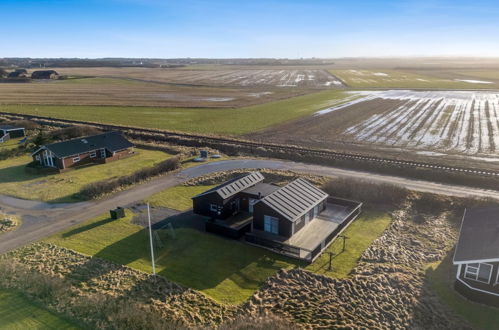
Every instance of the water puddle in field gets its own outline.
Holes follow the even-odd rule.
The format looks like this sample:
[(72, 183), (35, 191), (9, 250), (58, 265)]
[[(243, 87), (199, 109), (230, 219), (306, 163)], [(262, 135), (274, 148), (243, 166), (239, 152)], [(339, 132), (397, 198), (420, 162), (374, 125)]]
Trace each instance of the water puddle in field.
[[(456, 152), (471, 155), (491, 154), (492, 157), (497, 155), (496, 149), (499, 144), (499, 92), (473, 91), (424, 91), (402, 90), (388, 90), (384, 91), (371, 91), (349, 92), (359, 97), (343, 104), (316, 112), (316, 116), (322, 115), (352, 106), (356, 104), (373, 100), (394, 100), (402, 102), (397, 106), (383, 112), (377, 112), (358, 123), (347, 128), (344, 133), (353, 137), (358, 141), (387, 145), (395, 147), (400, 146), (428, 150)], [(476, 159), (495, 163), (497, 158)]]
[(494, 83), (489, 81), (475, 80), (458, 79), (455, 79), (455, 81), (464, 82), (474, 84), (492, 84)]

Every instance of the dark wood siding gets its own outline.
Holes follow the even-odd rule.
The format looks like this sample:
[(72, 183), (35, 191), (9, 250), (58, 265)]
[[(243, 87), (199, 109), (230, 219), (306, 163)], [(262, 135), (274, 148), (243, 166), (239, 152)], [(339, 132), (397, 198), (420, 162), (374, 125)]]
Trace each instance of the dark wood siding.
[[(491, 279), (489, 284), (465, 278), (465, 272), (466, 266), (464, 263), (461, 267), (461, 271), (458, 277), (464, 282), (473, 288), (487, 291), (499, 294), (499, 285), (495, 285), (498, 273), (499, 267), (499, 262), (491, 263), (485, 263), (488, 264), (493, 265)], [(497, 298), (499, 302), (499, 297), (497, 297)]]
[(23, 128), (18, 130), (12, 130), (5, 133), (9, 133), (9, 136), (12, 138), (24, 137), (25, 135)]
[(259, 230), (264, 230), (264, 216), (266, 215), (274, 217), (279, 219), (279, 236), (289, 237), (288, 238), (292, 236), (292, 223), (277, 212), (262, 202), (258, 202), (258, 203), (254, 205), (253, 222), (253, 228)]
[(199, 196), (193, 198), (193, 213), (197, 214), (218, 219), (225, 219), (224, 214), (218, 215), (217, 212), (211, 211), (210, 206), (212, 204), (218, 205), (223, 207), (223, 200), (218, 193), (214, 192)]
[(295, 234), (301, 229), (305, 226), (305, 216), (302, 216), (300, 219), (295, 221), (294, 234)]
[(244, 192), (240, 192), (242, 193), (239, 193), (241, 204), (241, 210), (244, 211), (248, 212), (249, 210), (249, 199), (258, 199), (258, 195), (250, 194)]

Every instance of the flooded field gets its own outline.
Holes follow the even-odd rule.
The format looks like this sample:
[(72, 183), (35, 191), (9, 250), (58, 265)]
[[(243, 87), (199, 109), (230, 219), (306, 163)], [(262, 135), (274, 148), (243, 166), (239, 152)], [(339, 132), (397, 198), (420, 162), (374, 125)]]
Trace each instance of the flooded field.
[(299, 144), (303, 143), (323, 147), (340, 142), (383, 147), (399, 150), (413, 150), (421, 155), (436, 156), (451, 154), (469, 155), (482, 160), (499, 161), (499, 92), (387, 90), (389, 91), (373, 91), (351, 92), (351, 100), (340, 106), (320, 110), (310, 117), (282, 125), (274, 130), (257, 134), (260, 138), (264, 136), (283, 142)]
[(344, 87), (343, 83), (331, 73), (327, 70), (321, 69), (269, 69), (265, 68), (243, 69), (219, 68), (211, 70), (199, 69), (125, 68), (63, 68), (59, 70), (61, 74), (68, 75), (80, 75), (100, 77), (106, 77), (135, 79), (143, 81), (148, 81), (187, 85), (220, 86), (255, 87), (303, 88), (326, 89)]

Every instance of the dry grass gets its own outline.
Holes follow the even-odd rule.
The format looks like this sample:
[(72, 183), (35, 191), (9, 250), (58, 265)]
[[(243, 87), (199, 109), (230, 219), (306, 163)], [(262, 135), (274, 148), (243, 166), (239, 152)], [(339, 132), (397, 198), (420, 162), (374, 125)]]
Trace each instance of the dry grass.
[(334, 88), (342, 85), (326, 70), (319, 68), (298, 68), (294, 67), (290, 68), (275, 68), (263, 66), (247, 67), (238, 67), (240, 68), (217, 66), (205, 66), (201, 69), (194, 67), (188, 67), (176, 69), (142, 68), (65, 68), (57, 69), (62, 75), (122, 78), (134, 79), (144, 81), (152, 81), (166, 83), (183, 84), (187, 85), (259, 87), (302, 88)]
[(229, 108), (259, 104), (307, 93), (302, 90), (298, 91), (294, 90), (256, 87), (251, 89), (239, 87), (225, 87), (221, 88), (206, 86), (182, 86), (162, 83), (128, 80), (120, 78), (83, 78), (45, 82), (19, 83), (0, 83), (0, 104), (12, 104), (85, 105), (130, 106), (136, 106), (206, 108)]

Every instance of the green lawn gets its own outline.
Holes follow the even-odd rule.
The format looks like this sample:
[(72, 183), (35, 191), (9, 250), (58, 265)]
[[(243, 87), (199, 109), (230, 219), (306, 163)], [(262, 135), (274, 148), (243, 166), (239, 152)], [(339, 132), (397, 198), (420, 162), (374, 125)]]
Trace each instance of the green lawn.
[[(244, 302), (258, 289), (267, 278), (282, 268), (288, 268), (300, 263), (260, 248), (250, 246), (236, 241), (205, 233), (193, 228), (193, 223), (200, 220), (199, 216), (181, 215), (172, 220), (175, 231), (175, 239), (171, 236), (169, 231), (158, 231), (164, 246), (160, 248), (156, 247), (156, 267), (159, 274), (169, 279), (202, 292), (222, 303), (237, 304)], [(105, 215), (91, 220), (50, 238), (46, 241), (54, 244), (72, 249), (78, 252), (99, 257), (151, 273), (148, 232), (141, 227), (130, 223), (131, 215), (128, 211), (127, 216), (121, 220), (112, 221)]]
[(106, 106), (62, 106), (40, 105), (1, 105), (1, 111), (26, 114), (32, 114), (67, 119), (101, 122), (125, 125), (211, 134), (219, 134), (238, 135), (256, 131), (287, 121), (311, 114), (316, 111), (343, 102), (347, 95), (341, 91), (330, 90), (263, 104), (234, 109), (170, 108), (148, 107)]
[(181, 211), (186, 211), (192, 207), (192, 201), (191, 197), (201, 193), (205, 191), (214, 187), (216, 185), (184, 186), (180, 185), (169, 189), (165, 190), (150, 197), (147, 201), (151, 203), (152, 206), (158, 206), (170, 208), (175, 209)]
[(378, 70), (331, 70), (331, 73), (343, 80), (349, 86), (355, 88), (432, 88), (455, 89), (466, 89), (491, 88), (491, 85), (469, 83), (456, 81), (449, 79), (435, 77), (396, 70), (390, 70), (380, 69)]
[(0, 289), (0, 328), (6, 330), (44, 329), (79, 329), (76, 326), (56, 315), (32, 303), (22, 295), (13, 291)]
[(343, 239), (339, 238), (334, 241), (327, 250), (327, 252), (333, 252), (335, 255), (332, 260), (332, 270), (329, 272), (329, 255), (325, 252), (317, 259), (312, 264), (308, 265), (305, 269), (318, 273), (338, 278), (344, 278), (348, 276), (351, 271), (357, 264), (358, 260), (363, 252), (371, 245), (374, 240), (378, 238), (391, 223), (391, 217), (386, 213), (374, 211), (363, 211), (363, 213), (346, 228), (343, 233), (348, 238), (346, 242), (346, 249), (342, 253)]
[(60, 174), (41, 174), (27, 173), (25, 166), (33, 159), (27, 155), (0, 161), (0, 183), (4, 194), (26, 199), (53, 202), (74, 202), (80, 200), (77, 194), (82, 187), (89, 183), (120, 176), (130, 174), (137, 170), (145, 167), (149, 167), (172, 156), (160, 151), (156, 151), (136, 149), (137, 155), (111, 163), (106, 164), (92, 165), (80, 168)]
[(5, 150), (13, 149), (18, 147), (19, 145), (19, 141), (23, 138), (14, 138), (2, 143), (0, 143), (0, 151)]
[(499, 309), (472, 302), (465, 299), (453, 289), (453, 284), (455, 279), (455, 275), (452, 264), (452, 252), (443, 261), (430, 264), (427, 269), (427, 277), (433, 289), (443, 302), (449, 306), (453, 311), (465, 319), (478, 329), (488, 329), (493, 330), (498, 328), (499, 322)]

